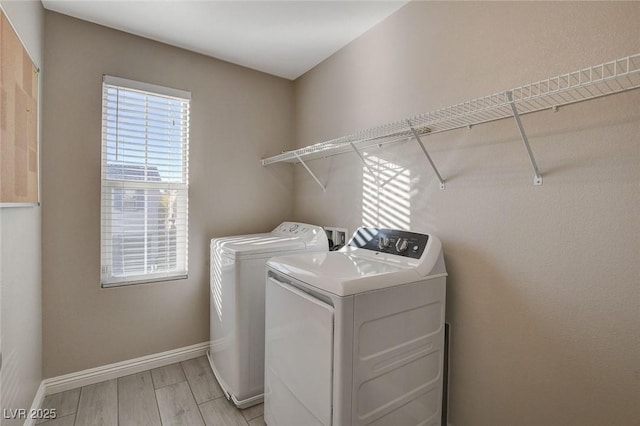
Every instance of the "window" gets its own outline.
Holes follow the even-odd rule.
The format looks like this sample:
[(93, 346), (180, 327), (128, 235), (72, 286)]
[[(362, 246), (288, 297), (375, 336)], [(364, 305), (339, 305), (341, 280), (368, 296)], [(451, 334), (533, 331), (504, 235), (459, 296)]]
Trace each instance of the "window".
[(103, 287), (172, 279), (186, 278), (188, 262), (188, 158), (190, 93), (182, 91), (104, 75), (102, 107), (101, 250), (101, 282)]

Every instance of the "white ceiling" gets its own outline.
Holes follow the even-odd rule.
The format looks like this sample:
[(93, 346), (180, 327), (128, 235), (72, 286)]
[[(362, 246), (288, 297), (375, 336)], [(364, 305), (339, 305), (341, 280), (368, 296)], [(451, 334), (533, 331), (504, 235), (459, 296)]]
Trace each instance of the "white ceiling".
[(271, 74), (290, 79), (295, 79), (346, 45), (404, 5), (409, 0), (379, 1), (356, 0), (346, 1), (224, 1), (154, 0), (148, 1), (88, 0), (42, 0), (43, 6), (47, 9), (200, 53)]

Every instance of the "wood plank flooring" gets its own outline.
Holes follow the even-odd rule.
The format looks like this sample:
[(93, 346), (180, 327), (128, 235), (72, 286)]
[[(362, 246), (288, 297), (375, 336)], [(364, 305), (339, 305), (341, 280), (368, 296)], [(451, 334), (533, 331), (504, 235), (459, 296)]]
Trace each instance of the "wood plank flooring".
[(226, 399), (211, 370), (207, 358), (203, 356), (182, 362), (48, 396), (44, 400), (43, 409), (55, 408), (57, 412), (57, 419), (37, 423), (43, 426), (207, 426), (264, 426), (263, 411), (262, 404), (241, 411)]

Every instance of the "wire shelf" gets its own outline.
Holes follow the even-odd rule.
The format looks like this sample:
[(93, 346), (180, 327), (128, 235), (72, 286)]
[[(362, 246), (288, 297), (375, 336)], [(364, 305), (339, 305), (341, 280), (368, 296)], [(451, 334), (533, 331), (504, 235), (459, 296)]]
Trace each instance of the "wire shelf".
[(525, 85), (416, 116), (408, 119), (379, 126), (270, 157), (261, 160), (263, 166), (280, 162), (297, 162), (325, 157), (375, 145), (380, 146), (409, 139), (415, 137), (412, 128), (420, 135), (446, 131), (514, 117), (513, 104), (520, 115), (558, 107), (626, 91), (640, 87), (640, 53), (619, 59)]

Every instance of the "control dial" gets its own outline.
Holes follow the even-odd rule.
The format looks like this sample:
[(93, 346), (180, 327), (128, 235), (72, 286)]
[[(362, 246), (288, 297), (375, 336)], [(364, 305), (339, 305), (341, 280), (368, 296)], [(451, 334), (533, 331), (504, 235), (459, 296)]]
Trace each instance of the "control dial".
[(388, 247), (390, 245), (390, 241), (389, 238), (382, 236), (381, 236), (378, 241), (378, 246), (381, 250)]
[(405, 238), (399, 238), (396, 243), (395, 247), (396, 247), (397, 252), (401, 253), (407, 250), (408, 246), (408, 240)]

